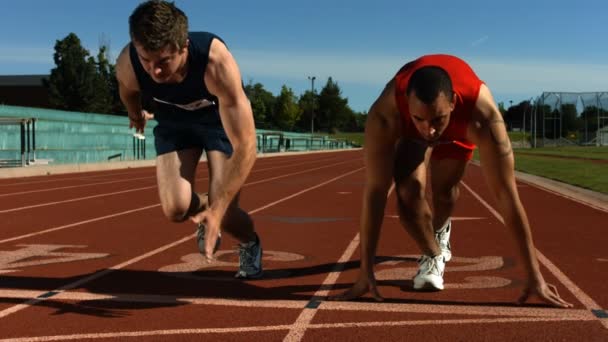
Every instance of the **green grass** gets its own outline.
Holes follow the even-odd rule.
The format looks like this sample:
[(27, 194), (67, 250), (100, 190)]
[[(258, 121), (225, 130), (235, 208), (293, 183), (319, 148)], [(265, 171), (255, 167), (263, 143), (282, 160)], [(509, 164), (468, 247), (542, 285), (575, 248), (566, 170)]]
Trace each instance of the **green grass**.
[[(524, 132), (508, 132), (509, 138), (510, 136), (511, 141), (523, 141), (524, 139)], [(526, 137), (530, 137), (530, 133), (526, 133), (525, 135)]]
[(564, 146), (560, 147), (550, 147), (531, 149), (523, 149), (517, 150), (524, 153), (529, 154), (540, 154), (560, 156), (583, 158), (595, 159), (604, 160), (608, 160), (608, 146), (598, 147), (592, 146), (588, 147), (574, 146)]
[(329, 135), (330, 138), (337, 139), (342, 139), (353, 142), (359, 146), (363, 146), (364, 140), (364, 133), (362, 132), (359, 132), (355, 133), (338, 133)]
[[(571, 159), (567, 159), (562, 157), (570, 157), (587, 158), (601, 160), (608, 160), (608, 147), (587, 147), (569, 146), (567, 147), (559, 147), (528, 149), (515, 149), (515, 169), (519, 171), (560, 181), (566, 183), (595, 191), (608, 194), (608, 164), (591, 160)], [(478, 160), (478, 151), (475, 149), (474, 158)]]
[[(560, 147), (550, 147), (531, 149), (515, 149), (515, 166), (516, 170), (556, 180), (595, 191), (608, 194), (608, 164), (595, 162), (591, 160), (581, 160), (580, 158), (600, 160), (608, 160), (608, 146), (600, 147), (564, 146)], [(340, 133), (331, 135), (332, 138), (345, 139), (363, 145), (364, 141), (364, 133)], [(511, 140), (520, 142), (523, 138), (523, 132), (510, 132)], [(478, 154), (476, 149), (473, 157), (478, 160)], [(561, 157), (573, 157), (578, 159), (566, 159)]]
[(608, 194), (608, 164), (601, 164), (588, 161), (556, 158), (532, 156), (533, 155), (521, 155), (516, 152), (515, 157), (515, 168), (520, 171), (560, 181), (599, 192)]

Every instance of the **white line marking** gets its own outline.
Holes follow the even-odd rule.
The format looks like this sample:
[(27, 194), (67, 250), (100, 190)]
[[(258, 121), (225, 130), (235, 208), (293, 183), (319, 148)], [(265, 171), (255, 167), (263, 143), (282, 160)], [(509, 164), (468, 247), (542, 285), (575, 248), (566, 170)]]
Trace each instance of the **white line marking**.
[[(261, 326), (214, 328), (186, 329), (170, 329), (164, 330), (100, 333), (65, 335), (30, 337), (3, 339), (0, 342), (38, 342), (91, 339), (117, 339), (127, 337), (138, 337), (159, 336), (182, 335), (227, 334), (254, 332), (280, 331), (289, 329), (290, 325), (276, 325), (274, 326)], [(307, 327), (311, 329), (361, 328), (369, 327), (402, 327), (406, 326), (439, 325), (486, 324), (509, 323), (546, 322), (565, 322), (573, 320), (566, 317), (559, 318), (551, 317), (544, 317), (542, 318), (508, 318), (433, 320), (397, 321), (360, 322), (342, 323), (318, 324), (312, 324)]]
[(590, 311), (578, 309), (565, 310), (560, 308), (515, 307), (503, 306), (455, 305), (447, 305), (435, 304), (431, 305), (425, 304), (395, 303), (374, 303), (352, 302), (324, 301), (320, 306), (323, 310), (358, 311), (362, 310), (366, 311), (402, 313), (419, 313), (442, 314), (473, 315), (472, 316), (480, 315), (489, 316), (539, 317), (568, 318), (573, 319), (589, 320), (594, 316)]
[(117, 213), (99, 217), (74, 223), (52, 228), (15, 237), (0, 240), (0, 244), (2, 243), (14, 241), (23, 239), (35, 236), (57, 231), (85, 224), (107, 219), (120, 216), (125, 215), (136, 212), (149, 209), (160, 206), (160, 203), (155, 204), (138, 208)]
[[(352, 256), (359, 245), (360, 239), (360, 234), (357, 233), (345, 250), (332, 270), (327, 276), (320, 287), (311, 298), (310, 301), (319, 301), (328, 294), (330, 289), (333, 287), (344, 267), (344, 265)], [(317, 312), (318, 309), (304, 308), (292, 326), (289, 332), (283, 340), (285, 342), (292, 342), (301, 341), (306, 331)], [(395, 187), (394, 183), (389, 190), (387, 197), (388, 199)]]
[[(99, 173), (95, 175), (83, 176), (77, 173), (76, 173), (63, 177), (59, 175), (53, 175), (50, 179), (25, 181), (19, 182), (13, 182), (2, 184), (0, 184), (0, 187), (10, 187), (35, 184), (68, 181), (77, 181), (126, 175), (135, 176), (135, 175), (144, 174), (149, 175), (154, 173), (155, 166), (153, 165), (142, 167), (140, 172), (133, 169), (128, 172), (123, 172), (119, 170), (93, 171)], [(293, 164), (291, 158), (281, 158), (264, 164), (279, 165), (288, 163), (292, 166), (300, 164)], [(318, 158), (308, 162), (302, 162), (301, 164), (317, 162), (321, 162), (327, 160), (335, 160), (334, 156), (329, 158)], [(207, 161), (202, 161), (198, 163), (203, 165)], [(157, 176), (147, 176), (150, 178), (154, 178)], [(47, 177), (45, 176), (38, 176), (35, 178), (43, 177)], [(206, 167), (202, 169), (206, 171)], [(300, 159), (300, 156), (296, 157)], [(87, 184), (82, 185), (86, 186)]]
[[(519, 307), (501, 306), (457, 305), (393, 303), (337, 302), (330, 301), (321, 302), (320, 306), (323, 310), (338, 311), (357, 311), (403, 313), (417, 313), (495, 316), (567, 318), (574, 320), (589, 320), (594, 316), (589, 310), (577, 309), (566, 310), (559, 308)], [(256, 300), (184, 297), (157, 295), (129, 294), (111, 294), (74, 291), (64, 291), (52, 296), (47, 300), (76, 302), (85, 301), (99, 301), (158, 304), (168, 304), (172, 305), (181, 304), (220, 306), (245, 307), (289, 309), (302, 309), (310, 300)], [(38, 297), (50, 291), (18, 290), (0, 290), (0, 298), (8, 298), (30, 300)]]
[(561, 197), (578, 203), (600, 211), (608, 213), (608, 209), (585, 201), (572, 196), (567, 195), (550, 189), (541, 185), (533, 183), (529, 181), (518, 179), (518, 181), (526, 184), (530, 186), (550, 193)]
[[(515, 170), (516, 178), (518, 183), (523, 183), (527, 185), (552, 194), (557, 195), (563, 198), (582, 204), (591, 208), (599, 210), (604, 212), (608, 212), (608, 208), (604, 205), (599, 204), (591, 203), (587, 201), (568, 194), (551, 189), (554, 186), (549, 183), (545, 185), (539, 183), (532, 180), (525, 179), (528, 177), (544, 179), (542, 177)], [(474, 165), (478, 167), (481, 167), (479, 162), (471, 161), (470, 165)], [(550, 178), (548, 182), (553, 182)], [(559, 183), (559, 180), (554, 182)], [(558, 187), (555, 188), (559, 189)]]
[[(160, 206), (160, 203), (148, 206), (134, 209), (104, 216), (57, 227), (52, 228), (37, 232), (27, 234), (11, 238), (0, 240), (0, 244), (2, 243), (14, 241), (30, 237), (44, 234), (80, 225), (106, 219), (124, 215), (139, 211), (148, 209)], [(314, 171), (346, 163), (348, 162), (342, 162), (334, 164), (321, 167), (284, 175), (265, 179), (248, 183), (242, 186), (245, 187), (262, 183), (271, 181), (277, 179), (289, 177), (296, 175)]]
[[(359, 171), (363, 169), (363, 167), (357, 169), (331, 179), (325, 182), (319, 184), (286, 197), (251, 211), (248, 213), (253, 214), (260, 211), (292, 198), (300, 195), (304, 193), (320, 187), (352, 174)], [(269, 180), (275, 179), (280, 177), (270, 178)]]
[[(573, 294), (588, 310), (601, 309), (601, 306), (598, 304), (589, 296), (583, 291), (558, 268), (536, 248), (539, 261)], [(476, 198), (504, 225), (504, 220), (500, 214), (479, 195), (463, 182), (461, 182), (464, 187)], [(599, 320), (600, 323), (608, 330), (608, 320)]]
[[(76, 198), (58, 201), (42, 203), (34, 205), (27, 206), (15, 208), (0, 210), (0, 214), (36, 208), (47, 206), (67, 203), (80, 201), (90, 199), (103, 197), (138, 191), (152, 189), (157, 188), (157, 185), (150, 186), (126, 190), (110, 193), (99, 194), (95, 195)], [(353, 161), (349, 160), (350, 161), (341, 162), (328, 165), (312, 169), (305, 170), (259, 181), (246, 184), (244, 186), (261, 183), (280, 178), (283, 178), (295, 175), (309, 172), (338, 165), (348, 163)], [(277, 167), (261, 170), (257, 170), (256, 172), (267, 170), (272, 170), (283, 167)], [(201, 178), (197, 178), (196, 181), (200, 181), (208, 179), (206, 176)]]
[[(34, 190), (25, 191), (8, 193), (4, 194), (0, 194), (0, 197), (5, 197), (19, 195), (29, 194), (33, 193), (46, 192), (58, 190), (62, 190), (76, 188), (82, 188), (91, 186), (102, 185), (117, 183), (121, 183), (133, 181), (138, 180), (151, 179), (155, 179), (157, 176), (147, 176), (145, 177), (131, 178), (127, 179), (115, 180), (83, 184), (51, 188), (46, 188)], [(264, 169), (253, 170), (252, 173), (282, 168), (291, 167), (302, 165), (317, 163), (323, 162), (325, 160), (316, 160), (294, 164), (293, 163), (288, 165), (268, 167)], [(67, 178), (61, 180), (72, 180)], [(77, 181), (81, 178), (76, 178)], [(50, 181), (43, 181), (48, 183)], [(329, 160), (334, 160), (332, 159), (326, 159)], [(142, 189), (147, 189), (145, 188), (139, 188)]]
[(70, 199), (58, 201), (42, 203), (38, 204), (21, 207), (2, 210), (0, 210), (0, 214), (30, 209), (48, 206), (67, 203), (74, 202), (82, 201), (84, 200), (103, 197), (121, 194), (143, 190), (157, 188), (156, 184), (155, 186), (151, 186), (120, 191), (116, 192), (100, 194)]
[[(50, 179), (31, 181), (19, 182), (15, 182), (0, 184), (0, 187), (17, 186), (36, 184), (43, 183), (48, 183), (66, 181), (77, 181), (116, 176), (127, 174), (131, 175), (144, 174), (148, 174), (152, 173), (151, 171), (129, 172), (116, 173), (112, 173), (109, 171), (104, 171), (104, 173), (93, 176), (79, 177), (74, 177), (74, 174), (66, 177), (60, 177), (55, 175)], [(148, 167), (152, 168), (153, 166)]]
[(93, 183), (76, 185), (66, 186), (62, 187), (48, 188), (33, 190), (16, 192), (3, 194), (0, 194), (0, 197), (5, 197), (18, 195), (22, 195), (34, 193), (46, 192), (58, 190), (62, 190), (76, 188), (80, 188), (99, 185), (103, 185), (117, 183), (121, 183), (144, 179), (155, 178), (153, 177), (141, 177), (139, 178), (135, 178), (109, 181)]
[[(179, 240), (161, 247), (132, 259), (81, 279), (77, 281), (63, 286), (50, 292), (62, 292), (76, 288), (91, 281), (102, 277), (116, 270), (118, 270), (165, 251), (184, 242), (192, 240), (196, 236), (196, 232)], [(362, 167), (355, 170), (351, 171), (309, 188), (253, 210), (249, 211), (250, 215), (260, 211), (320, 187), (364, 169)], [(0, 319), (27, 308), (33, 305), (46, 300), (46, 298), (36, 298), (28, 301), (0, 311)]]
[[(453, 216), (449, 218), (452, 220), (450, 221), (459, 221), (476, 220), (480, 220), (487, 219), (487, 217), (457, 217)], [(385, 215), (385, 217), (390, 218), (398, 219), (400, 217), (397, 215)]]

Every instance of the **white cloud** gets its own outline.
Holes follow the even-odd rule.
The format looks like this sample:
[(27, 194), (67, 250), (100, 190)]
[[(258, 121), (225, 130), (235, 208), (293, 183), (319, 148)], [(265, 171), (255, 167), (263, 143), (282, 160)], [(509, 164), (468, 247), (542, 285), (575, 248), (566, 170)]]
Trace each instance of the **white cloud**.
[(486, 35), (472, 42), (471, 45), (472, 47), (476, 47), (485, 43), (489, 38), (490, 37)]

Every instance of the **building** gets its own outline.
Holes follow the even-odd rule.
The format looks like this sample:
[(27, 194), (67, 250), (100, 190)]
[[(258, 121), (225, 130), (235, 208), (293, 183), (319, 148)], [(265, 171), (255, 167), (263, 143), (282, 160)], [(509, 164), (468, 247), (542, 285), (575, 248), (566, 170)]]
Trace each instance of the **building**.
[(47, 108), (51, 108), (48, 92), (47, 88), (43, 85), (43, 79), (48, 79), (50, 75), (0, 75), (0, 104), (17, 106)]

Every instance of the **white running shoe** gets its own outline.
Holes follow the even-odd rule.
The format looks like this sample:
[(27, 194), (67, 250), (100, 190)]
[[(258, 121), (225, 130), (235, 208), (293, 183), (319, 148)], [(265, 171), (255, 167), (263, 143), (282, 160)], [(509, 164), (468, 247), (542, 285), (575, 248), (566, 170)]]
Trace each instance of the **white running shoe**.
[(444, 256), (445, 262), (451, 261), (452, 255), (450, 242), (451, 224), (451, 220), (448, 220), (447, 224), (440, 230), (435, 233), (435, 237), (438, 244), (441, 250), (442, 255)]
[(444, 285), (443, 276), (445, 268), (445, 261), (444, 256), (440, 254), (440, 255), (433, 257), (423, 255), (419, 260), (419, 270), (413, 280), (413, 287), (415, 290), (438, 291), (444, 289)]

